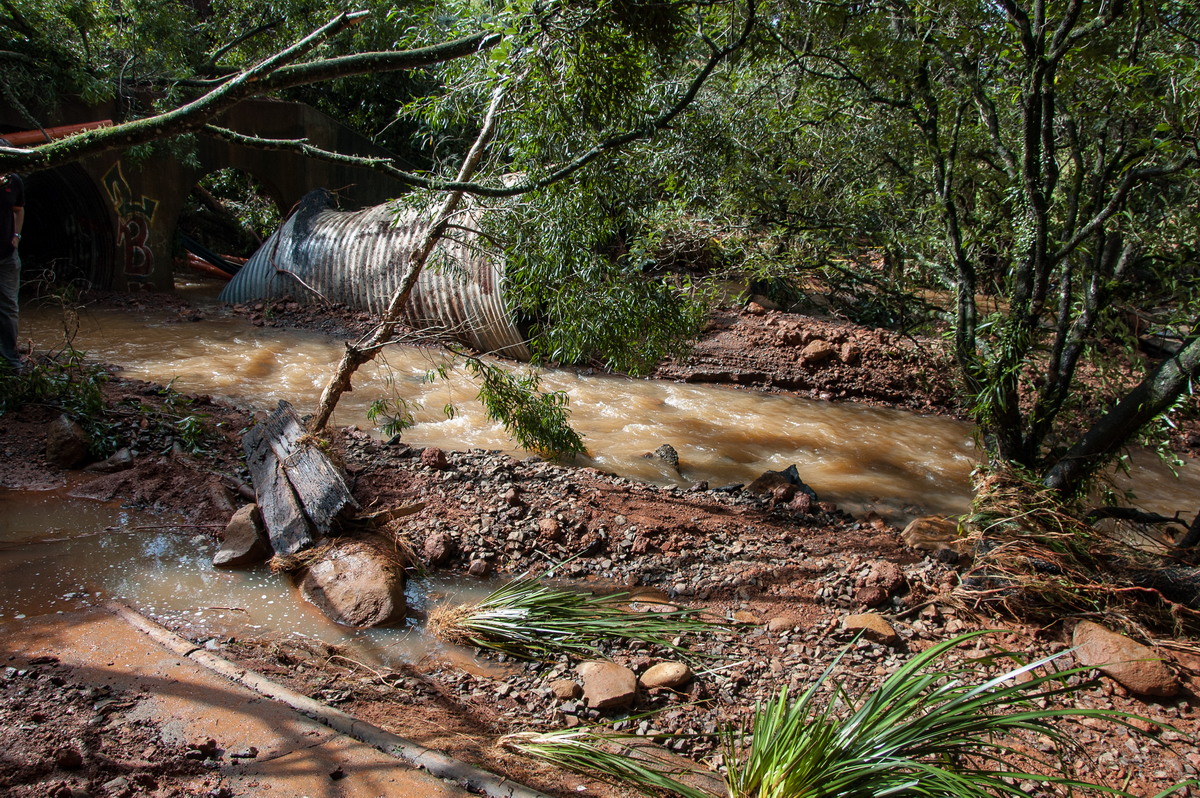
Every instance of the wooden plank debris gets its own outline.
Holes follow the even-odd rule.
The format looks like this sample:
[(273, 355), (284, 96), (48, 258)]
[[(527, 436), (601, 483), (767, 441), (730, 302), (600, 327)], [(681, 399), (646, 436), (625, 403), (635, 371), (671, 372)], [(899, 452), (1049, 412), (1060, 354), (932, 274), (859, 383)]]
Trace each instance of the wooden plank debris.
[(266, 529), (276, 553), (293, 554), (329, 534), (333, 521), (349, 508), (358, 509), (342, 473), (316, 445), (305, 439), (304, 429), (290, 404), (281, 400), (279, 406), (265, 421), (252, 428), (243, 439), (243, 445)]
[(306, 433), (292, 406), (282, 399), (278, 407), (264, 423), (271, 448), (287, 472), (287, 477), (304, 507), (306, 513), (320, 535), (328, 535), (332, 522), (347, 508), (359, 509), (342, 473), (312, 440), (306, 440)]

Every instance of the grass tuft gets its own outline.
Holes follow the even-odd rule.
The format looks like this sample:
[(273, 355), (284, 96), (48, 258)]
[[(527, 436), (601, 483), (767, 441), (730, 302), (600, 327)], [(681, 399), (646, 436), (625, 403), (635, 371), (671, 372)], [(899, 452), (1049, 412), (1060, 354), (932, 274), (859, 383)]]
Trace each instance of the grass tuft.
[(477, 603), (436, 607), (431, 611), (427, 627), (431, 634), (447, 642), (483, 647), (524, 659), (550, 659), (562, 654), (588, 657), (603, 656), (595, 645), (604, 640), (632, 640), (664, 647), (681, 654), (689, 653), (676, 639), (682, 636), (726, 631), (724, 626), (702, 619), (700, 611), (689, 609), (642, 613), (630, 611), (627, 604), (636, 599), (626, 591), (602, 596), (552, 587), (536, 577), (525, 575), (505, 584)]

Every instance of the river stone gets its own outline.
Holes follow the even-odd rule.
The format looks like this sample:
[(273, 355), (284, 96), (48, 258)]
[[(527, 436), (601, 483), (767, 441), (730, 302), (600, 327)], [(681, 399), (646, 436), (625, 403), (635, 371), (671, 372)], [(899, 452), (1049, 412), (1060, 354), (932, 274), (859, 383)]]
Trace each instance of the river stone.
[(816, 508), (817, 504), (809, 493), (797, 492), (788, 504), (789, 508), (800, 514), (811, 514)]
[(81, 426), (67, 415), (62, 414), (49, 424), (47, 431), (47, 438), (45, 454), (47, 461), (53, 465), (65, 468), (74, 468), (87, 457), (89, 444), (87, 435)]
[(616, 663), (604, 661), (592, 661), (579, 664), (577, 671), (582, 681), (583, 697), (590, 709), (622, 708), (631, 706), (635, 700), (637, 687), (637, 678), (633, 671)]
[(264, 529), (261, 513), (256, 504), (250, 504), (242, 507), (233, 514), (224, 531), (221, 546), (213, 559), (213, 565), (217, 567), (243, 567), (263, 562), (272, 555), (272, 550)]
[(785, 615), (783, 616), (776, 616), (769, 619), (766, 625), (769, 632), (777, 633), (785, 631), (789, 631), (796, 627), (800, 626), (802, 622), (798, 616)]
[(403, 620), (406, 607), (404, 593), (405, 581), (403, 569), (375, 545), (359, 540), (338, 544), (307, 568), (300, 582), (301, 595), (338, 623), (356, 627), (380, 626)]
[(659, 460), (678, 473), (680, 472), (679, 457), (677, 450), (669, 444), (663, 444), (657, 448), (654, 452), (648, 452), (643, 455), (644, 458)]
[(957, 520), (941, 516), (927, 516), (913, 519), (901, 533), (901, 538), (908, 547), (918, 550), (934, 552), (947, 550), (963, 554), (968, 544), (960, 534)]
[(898, 565), (889, 561), (882, 561), (875, 564), (862, 587), (858, 590), (856, 597), (859, 602), (869, 607), (876, 607), (886, 602), (892, 595), (903, 587), (905, 583), (905, 578)]
[(106, 459), (89, 465), (84, 468), (84, 471), (92, 473), (101, 473), (108, 474), (126, 470), (133, 467), (133, 456), (131, 450), (127, 447), (120, 449), (115, 453)]
[(559, 540), (562, 536), (562, 529), (558, 520), (548, 517), (543, 517), (538, 522), (539, 537), (553, 541)]
[(783, 504), (788, 504), (799, 492), (797, 486), (790, 484), (778, 484), (771, 491), (771, 502), (772, 506)]
[(638, 682), (642, 688), (648, 690), (658, 688), (675, 688), (687, 683), (693, 676), (691, 669), (686, 664), (677, 662), (661, 662), (650, 667), (639, 677)]
[(579, 698), (582, 694), (582, 689), (578, 683), (569, 679), (559, 679), (550, 683), (549, 687), (552, 693), (557, 699), (564, 700), (568, 700)]
[(806, 365), (819, 365), (837, 357), (837, 351), (831, 343), (818, 339), (810, 342), (801, 350), (799, 358), (802, 363)]
[(1082, 665), (1096, 668), (1137, 695), (1169, 698), (1178, 695), (1180, 688), (1179, 680), (1155, 650), (1093, 622), (1084, 621), (1075, 626), (1072, 642), (1075, 648), (1075, 656)]
[(438, 566), (443, 565), (453, 558), (457, 551), (457, 545), (455, 541), (448, 533), (441, 531), (435, 531), (426, 538), (422, 550), (422, 554), (425, 560), (432, 566)]
[(847, 616), (843, 622), (844, 628), (850, 631), (861, 631), (866, 638), (888, 646), (894, 646), (899, 643), (900, 638), (893, 626), (881, 616), (875, 613), (864, 613)]
[(434, 470), (443, 470), (447, 468), (448, 462), (444, 451), (436, 447), (428, 447), (421, 451), (420, 460), (423, 465)]

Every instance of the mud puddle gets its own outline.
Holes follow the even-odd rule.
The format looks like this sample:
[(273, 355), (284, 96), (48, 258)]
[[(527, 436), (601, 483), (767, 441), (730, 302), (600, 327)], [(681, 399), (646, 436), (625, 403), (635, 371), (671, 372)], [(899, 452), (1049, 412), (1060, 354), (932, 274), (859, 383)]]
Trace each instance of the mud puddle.
[(218, 570), (210, 563), (217, 546), (212, 530), (182, 523), (180, 519), (123, 508), (119, 505), (72, 497), (68, 488), (45, 491), (0, 490), (0, 598), (0, 624), (100, 605), (109, 600), (121, 601), (176, 628), (185, 627), (200, 639), (302, 637), (347, 648), (357, 660), (374, 665), (453, 662), (456, 667), (479, 672), (497, 667), (476, 660), (470, 652), (442, 644), (424, 634), (419, 622), (430, 605), (439, 601), (463, 601), (483, 595), (491, 586), (484, 582), (432, 578), (410, 581), (406, 591), (410, 615), (403, 627), (357, 631), (333, 623), (301, 597), (288, 578), (262, 566), (247, 570)]

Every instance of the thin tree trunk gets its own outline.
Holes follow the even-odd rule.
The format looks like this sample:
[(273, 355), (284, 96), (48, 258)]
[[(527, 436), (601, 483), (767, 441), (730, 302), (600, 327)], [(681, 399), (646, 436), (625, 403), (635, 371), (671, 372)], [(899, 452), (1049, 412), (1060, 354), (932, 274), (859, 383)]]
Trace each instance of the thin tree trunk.
[[(430, 226), (418, 245), (408, 255), (408, 270), (399, 288), (392, 298), (378, 327), (369, 335), (355, 343), (348, 343), (336, 371), (323, 391), (314, 417), (310, 423), (311, 432), (319, 433), (324, 430), (342, 394), (350, 390), (352, 378), (357, 369), (374, 358), (382, 346), (391, 339), (418, 279), (433, 250), (444, 235), (451, 217), (461, 203), (465, 191), (450, 191), (432, 216)], [(481, 129), (457, 175), (456, 182), (465, 183), (470, 180), (477, 170), (487, 146), (494, 135), (504, 95), (502, 88), (495, 91)]]
[(1176, 355), (1164, 361), (1149, 375), (1094, 424), (1084, 434), (1045, 475), (1043, 482), (1049, 487), (1064, 493), (1071, 493), (1130, 441), (1146, 424), (1165, 411), (1187, 390), (1190, 383), (1200, 371), (1200, 336), (1192, 336)]

